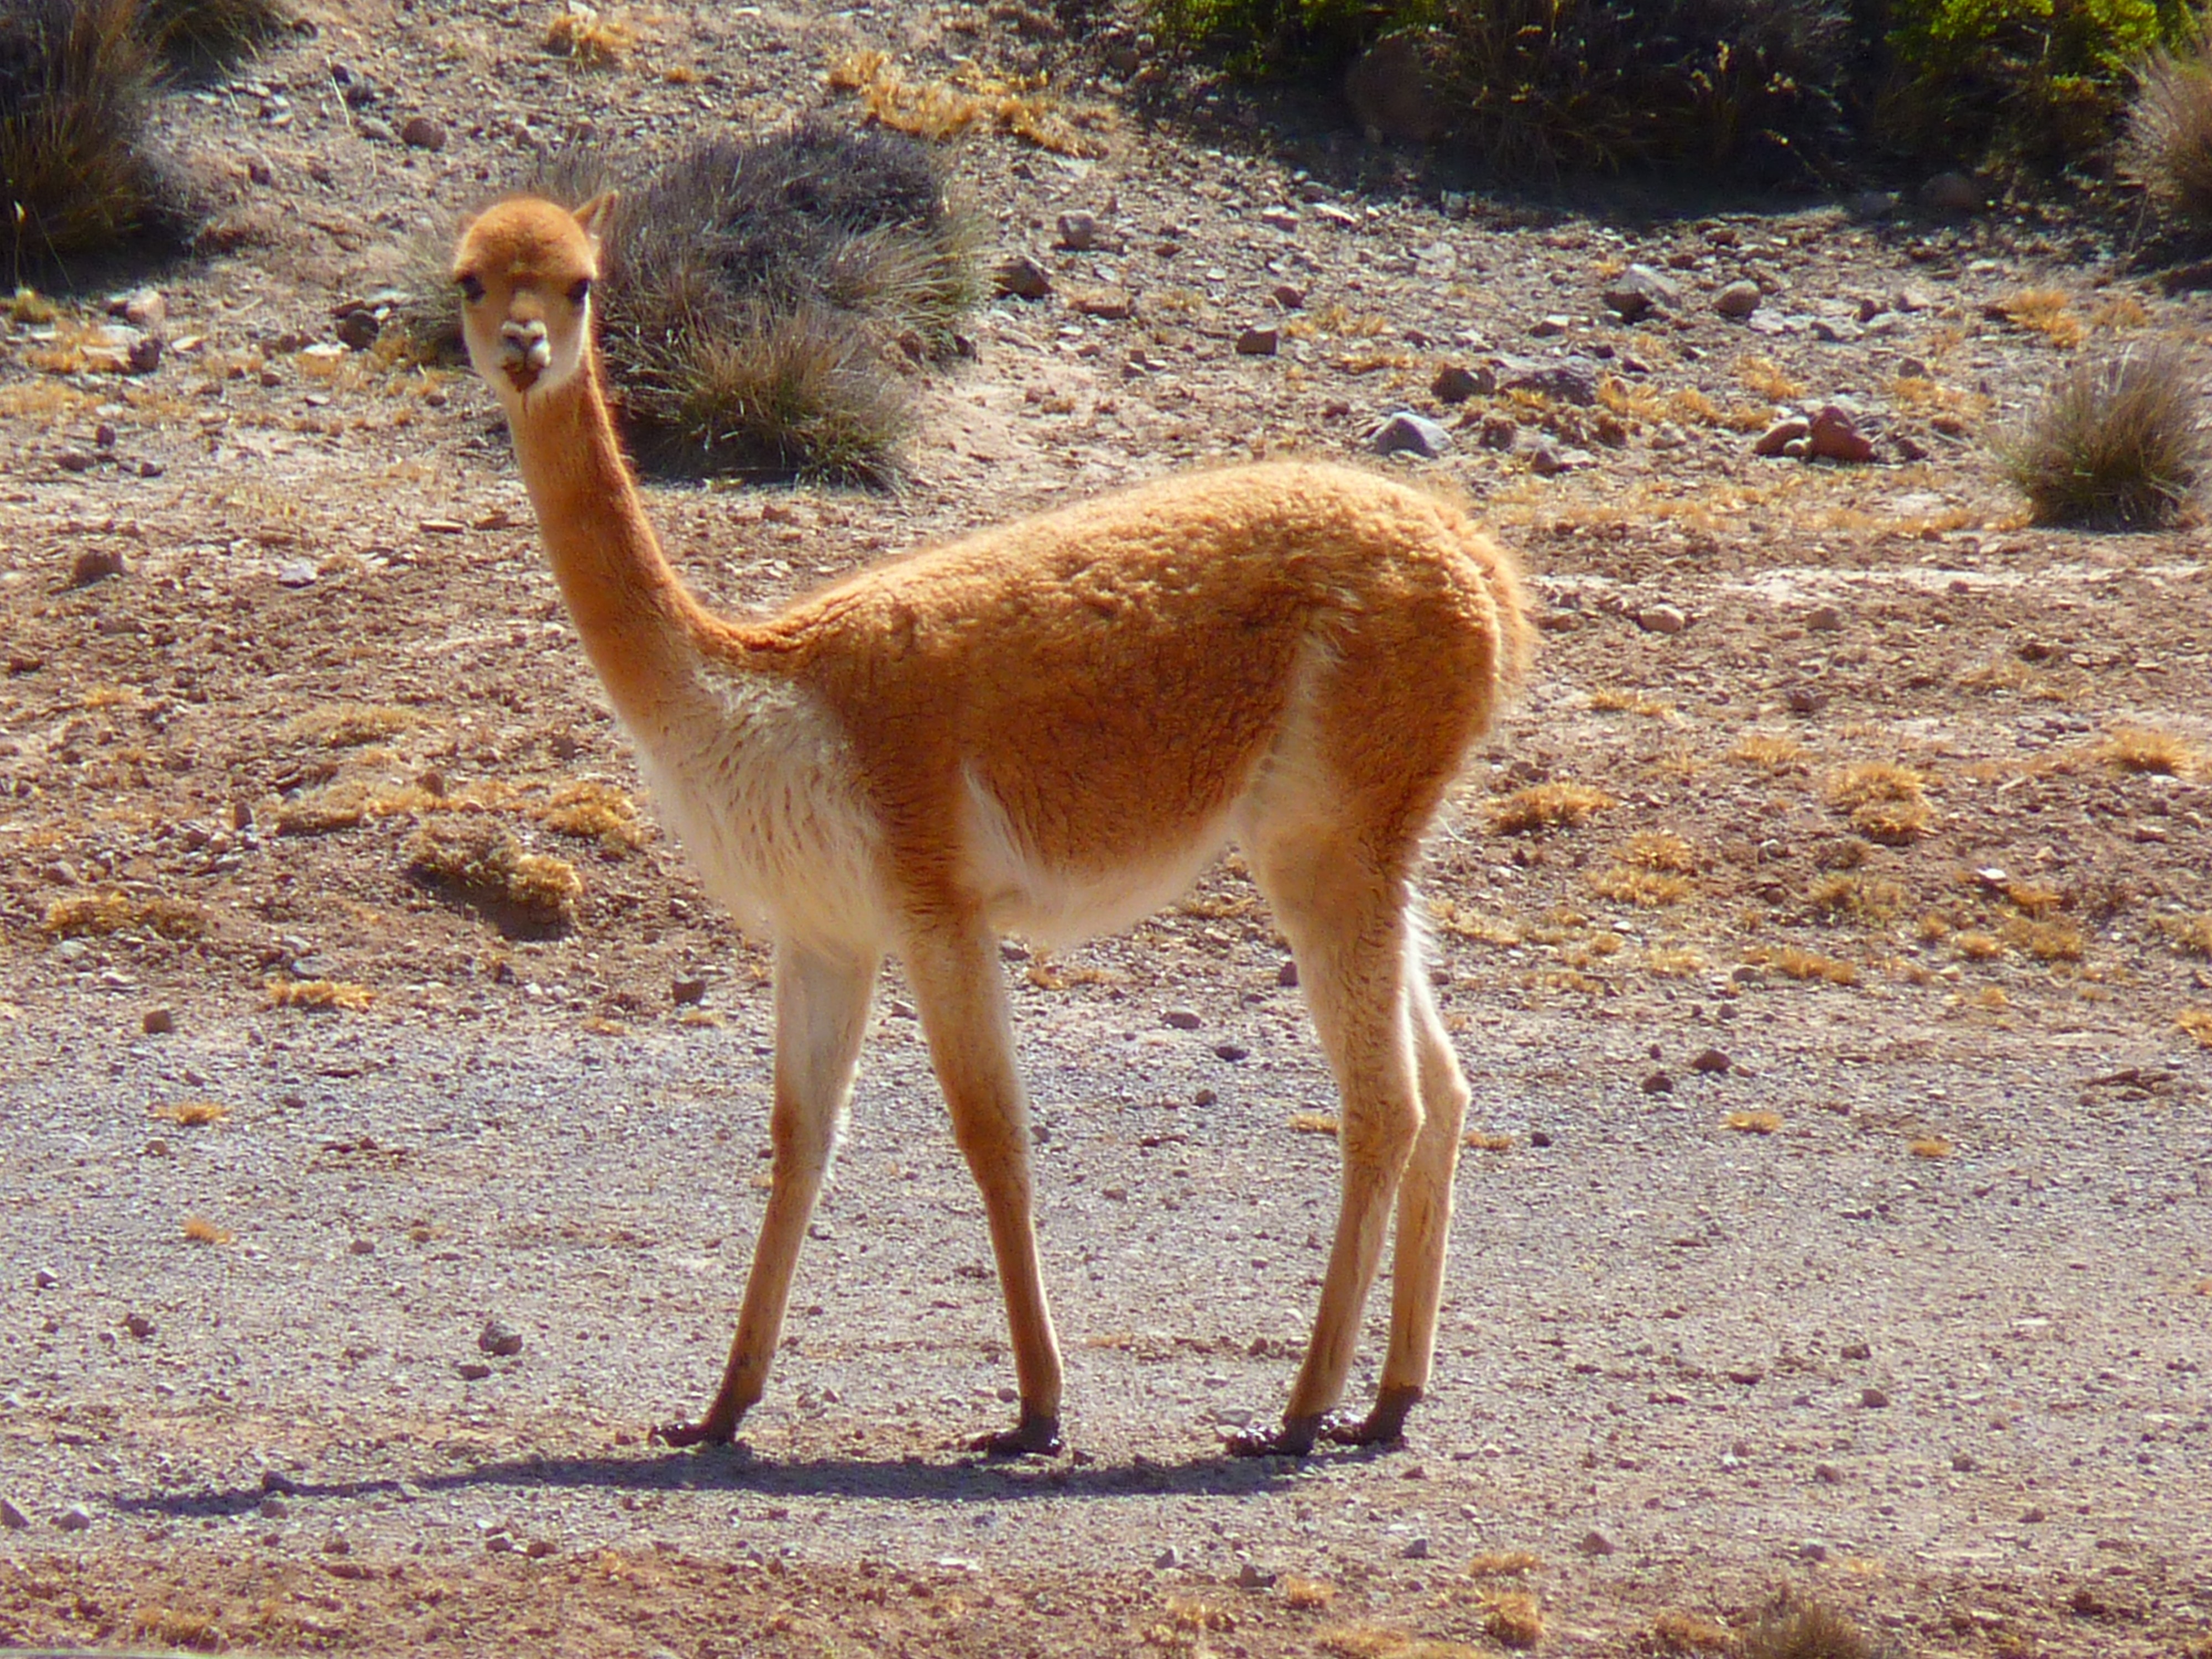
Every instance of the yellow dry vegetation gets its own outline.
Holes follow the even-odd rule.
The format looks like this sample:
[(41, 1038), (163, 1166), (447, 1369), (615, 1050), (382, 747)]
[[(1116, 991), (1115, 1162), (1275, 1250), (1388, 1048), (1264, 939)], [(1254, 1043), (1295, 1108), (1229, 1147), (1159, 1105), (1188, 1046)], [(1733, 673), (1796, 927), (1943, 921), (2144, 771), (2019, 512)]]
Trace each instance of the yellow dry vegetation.
[(153, 1108), (149, 1113), (153, 1117), (182, 1127), (197, 1127), (226, 1121), (231, 1115), (231, 1109), (227, 1104), (210, 1100), (199, 1099), (185, 1101)]
[(1743, 736), (1731, 752), (1731, 758), (1771, 773), (1796, 769), (1804, 759), (1805, 751), (1802, 744), (1786, 735), (1754, 732)]
[(532, 809), (532, 815), (554, 832), (580, 839), (596, 839), (609, 851), (620, 852), (636, 848), (647, 838), (633, 798), (619, 787), (586, 779), (560, 786), (545, 805)]
[(1772, 1134), (1781, 1127), (1784, 1121), (1780, 1114), (1771, 1110), (1737, 1110), (1728, 1113), (1723, 1127), (1730, 1131), (1764, 1136)]
[(1491, 1577), (1522, 1576), (1540, 1570), (1543, 1564), (1540, 1556), (1524, 1550), (1487, 1553), (1476, 1556), (1469, 1562), (1467, 1571), (1469, 1575), (1477, 1577)]
[(991, 75), (971, 64), (962, 64), (951, 81), (909, 82), (899, 76), (886, 52), (866, 49), (835, 62), (827, 76), (831, 89), (858, 94), (867, 118), (883, 125), (933, 142), (947, 141), (979, 127), (993, 130), (1054, 154), (1093, 158), (1106, 153), (1102, 133), (1111, 119), (1103, 110), (1067, 107), (1048, 90), (1048, 77), (1043, 74), (1004, 77)]
[(1338, 1593), (1335, 1586), (1328, 1582), (1286, 1574), (1279, 1582), (1278, 1587), (1286, 1605), (1303, 1610), (1327, 1610)]
[(2003, 944), (1997, 937), (1978, 930), (1961, 931), (1953, 936), (1951, 941), (1953, 947), (1962, 958), (1972, 961), (1990, 961), (2000, 957), (2003, 952)]
[(1489, 1152), (1502, 1152), (1510, 1150), (1515, 1144), (1512, 1137), (1508, 1134), (1478, 1130), (1468, 1133), (1464, 1137), (1462, 1146), (1468, 1149)]
[(2154, 927), (2176, 949), (2186, 954), (2212, 958), (2212, 913), (2188, 916), (2163, 916), (2154, 919)]
[(288, 720), (282, 731), (286, 738), (329, 748), (355, 747), (388, 738), (416, 723), (416, 716), (409, 710), (394, 707), (342, 702), (306, 711)]
[(1909, 1141), (1909, 1150), (1914, 1157), (1929, 1160), (1939, 1160), (1948, 1157), (1954, 1150), (1952, 1144), (1942, 1137), (1935, 1135), (1920, 1135)]
[(1706, 958), (1694, 948), (1678, 945), (1662, 945), (1651, 947), (1646, 953), (1645, 968), (1654, 975), (1670, 978), (1690, 977), (1703, 972), (1707, 965)]
[(1623, 863), (1590, 877), (1590, 887), (1601, 896), (1615, 902), (1632, 904), (1640, 908), (1660, 908), (1679, 902), (1692, 893), (1692, 884), (1682, 876), (1655, 870), (1637, 867)]
[(533, 926), (555, 927), (572, 925), (584, 888), (577, 870), (564, 860), (526, 852), (513, 835), (483, 815), (441, 813), (424, 822), (409, 842), (405, 856), (410, 873), (473, 900), (509, 909)]
[(1676, 712), (1674, 705), (1632, 690), (1619, 689), (1601, 688), (1590, 693), (1590, 705), (1594, 712), (1622, 712), (1651, 719), (1672, 719)]
[(2057, 289), (2034, 289), (2016, 291), (1996, 301), (1996, 309), (2015, 325), (2042, 334), (2060, 349), (2071, 349), (2081, 343), (2087, 331), (2081, 319), (2073, 311), (2071, 296)]
[(2196, 753), (2189, 743), (2172, 733), (2131, 726), (2118, 726), (2110, 731), (2098, 753), (2100, 759), (2118, 769), (2132, 773), (2179, 775), (2191, 766)]
[(1494, 834), (1525, 834), (1544, 830), (1580, 825), (1596, 813), (1617, 805), (1613, 798), (1595, 788), (1571, 783), (1546, 783), (1523, 788), (1486, 806)]
[(1334, 1136), (1340, 1132), (1340, 1120), (1334, 1115), (1310, 1111), (1294, 1113), (1288, 1120), (1288, 1127), (1295, 1133)]
[(1636, 834), (1614, 854), (1618, 861), (1640, 869), (1688, 874), (1695, 872), (1698, 863), (1692, 844), (1680, 835), (1664, 831), (1649, 831)]
[(1485, 1659), (1482, 1650), (1466, 1644), (1417, 1637), (1388, 1627), (1369, 1625), (1329, 1626), (1316, 1633), (1314, 1642), (1320, 1650), (1340, 1659)]
[(234, 1242), (234, 1233), (198, 1216), (186, 1218), (182, 1228), (183, 1235), (188, 1241), (204, 1244), (218, 1245)]
[(1905, 889), (1893, 881), (1836, 871), (1814, 879), (1807, 896), (1812, 907), (1833, 917), (1849, 916), (1877, 926), (1887, 925), (1901, 913), (1908, 897)]
[(1544, 1624), (1540, 1607), (1533, 1596), (1516, 1590), (1492, 1594), (1487, 1597), (1482, 1620), (1485, 1633), (1502, 1646), (1513, 1650), (1526, 1650), (1536, 1647), (1544, 1634)]
[(1822, 981), (1841, 986), (1856, 985), (1860, 975), (1857, 968), (1850, 963), (1791, 945), (1759, 947), (1750, 953), (1748, 960), (1800, 981)]
[(1924, 798), (1925, 778), (1915, 769), (1887, 762), (1869, 762), (1847, 767), (1829, 780), (1826, 794), (1833, 805), (1848, 812), (1853, 830), (1869, 840), (1892, 846), (1908, 844), (1928, 831), (1933, 818)]
[(635, 43), (626, 7), (604, 12), (581, 0), (569, 0), (549, 21), (545, 37), (545, 50), (586, 69), (607, 69), (617, 65)]
[(2080, 931), (2062, 923), (2034, 920), (2030, 917), (2018, 916), (2006, 919), (2000, 926), (2000, 933), (2005, 943), (2043, 962), (2080, 961), (2084, 954), (2086, 943)]
[(1690, 1613), (1672, 1610), (1662, 1613), (1654, 1621), (1650, 1634), (1652, 1646), (1664, 1655), (1728, 1655), (1734, 1650), (1736, 1638), (1726, 1626)]
[(1784, 404), (1793, 403), (1804, 394), (1805, 387), (1771, 359), (1759, 356), (1748, 356), (1740, 360), (1736, 367), (1736, 379), (1751, 392), (1771, 403)]
[(2184, 1009), (2175, 1018), (2177, 1027), (2195, 1039), (2201, 1046), (2212, 1049), (2212, 1009), (2199, 1007)]
[(322, 1011), (363, 1012), (373, 1004), (375, 994), (370, 988), (354, 982), (325, 979), (295, 980), (270, 980), (264, 983), (265, 998), (268, 1007)]
[(41, 930), (54, 939), (107, 934), (133, 929), (145, 929), (171, 939), (194, 939), (204, 936), (210, 926), (207, 912), (196, 902), (160, 896), (134, 899), (117, 891), (102, 894), (71, 894), (51, 902), (41, 922)]

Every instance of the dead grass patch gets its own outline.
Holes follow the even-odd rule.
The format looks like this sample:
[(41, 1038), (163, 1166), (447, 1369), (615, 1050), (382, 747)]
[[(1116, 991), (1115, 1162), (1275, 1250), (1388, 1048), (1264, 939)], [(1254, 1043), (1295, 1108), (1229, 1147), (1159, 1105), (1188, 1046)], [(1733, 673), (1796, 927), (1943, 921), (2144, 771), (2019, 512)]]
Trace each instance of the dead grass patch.
[(2191, 349), (2173, 341), (2154, 340), (2132, 344), (2094, 361), (2078, 362), (2055, 382), (2022, 422), (1996, 446), (2004, 469), (2027, 501), (2034, 523), (2127, 529), (2156, 528), (2176, 519), (2197, 486), (2207, 456), (2202, 396)]
[(42, 931), (54, 939), (109, 934), (127, 930), (145, 929), (171, 939), (197, 939), (207, 934), (210, 922), (205, 909), (193, 902), (161, 896), (134, 899), (120, 893), (73, 894), (50, 903), (41, 923)]
[(2004, 894), (2007, 902), (2027, 915), (2040, 919), (2065, 906), (2065, 896), (2057, 890), (2039, 887), (2029, 883), (2016, 881), (2006, 884)]
[(1939, 1160), (1948, 1158), (1954, 1150), (1952, 1143), (1941, 1136), (1923, 1135), (1912, 1138), (1907, 1147), (1912, 1156), (1927, 1160)]
[(1780, 1114), (1769, 1110), (1739, 1110), (1728, 1113), (1723, 1126), (1729, 1131), (1763, 1136), (1771, 1135), (1781, 1127), (1784, 1121)]
[(2183, 1010), (2176, 1018), (2175, 1025), (2206, 1048), (2212, 1048), (2212, 1008), (2193, 1007)]
[(1680, 902), (1693, 891), (1692, 884), (1680, 875), (1634, 867), (1623, 864), (1590, 877), (1591, 889), (1607, 899), (1644, 908), (1661, 908)]
[(1545, 1626), (1540, 1610), (1534, 1596), (1520, 1592), (1501, 1592), (1488, 1597), (1481, 1621), (1486, 1635), (1509, 1650), (1525, 1650), (1534, 1648), (1542, 1638)]
[(1856, 985), (1861, 975), (1854, 963), (1794, 946), (1784, 946), (1760, 947), (1749, 955), (1750, 961), (1801, 981), (1820, 981), (1841, 986)]
[(1644, 964), (1648, 971), (1657, 976), (1671, 978), (1690, 977), (1702, 972), (1708, 964), (1705, 957), (1694, 948), (1685, 946), (1654, 946), (1647, 951)]
[(1470, 1559), (1467, 1571), (1470, 1576), (1480, 1578), (1521, 1576), (1540, 1571), (1543, 1565), (1541, 1559), (1534, 1553), (1523, 1550), (1485, 1553)]
[(1292, 1114), (1288, 1120), (1288, 1126), (1294, 1133), (1335, 1136), (1340, 1131), (1340, 1119), (1334, 1115), (1309, 1111)]
[(1847, 812), (1853, 829), (1868, 840), (1891, 846), (1907, 845), (1926, 833), (1932, 823), (1932, 813), (1924, 799), (1925, 777), (1913, 769), (1887, 762), (1870, 762), (1847, 767), (1829, 780), (1826, 793), (1832, 805)]
[(1316, 1646), (1340, 1659), (1483, 1659), (1482, 1650), (1470, 1644), (1417, 1637), (1391, 1628), (1370, 1625), (1328, 1626), (1315, 1635)]
[(270, 980), (264, 983), (265, 1005), (272, 1008), (289, 1008), (316, 1012), (363, 1012), (374, 1003), (375, 993), (368, 987), (354, 982), (325, 979), (296, 980)]
[(328, 748), (356, 747), (387, 739), (417, 722), (416, 714), (407, 709), (388, 706), (343, 703), (305, 711), (287, 721), (283, 730), (285, 738)]
[(222, 1228), (201, 1217), (192, 1216), (186, 1218), (182, 1226), (183, 1235), (188, 1241), (202, 1244), (218, 1245), (234, 1242), (235, 1235), (229, 1230)]
[(2176, 950), (2188, 955), (2212, 959), (2212, 913), (2186, 916), (2163, 916), (2154, 919), (2153, 926)]
[(409, 842), (405, 854), (409, 872), (418, 878), (447, 890), (484, 910), (504, 932), (538, 933), (560, 931), (574, 925), (584, 884), (575, 868), (562, 859), (526, 852), (513, 835), (483, 816), (445, 813), (426, 821)]
[(1995, 310), (2019, 327), (2044, 335), (2054, 346), (2070, 351), (2087, 336), (2087, 326), (2073, 309), (2071, 295), (2054, 288), (2019, 290), (1996, 301)]
[(1813, 908), (1833, 918), (1848, 917), (1879, 927), (1893, 922), (1903, 910), (1909, 898), (1905, 890), (1894, 881), (1837, 871), (1814, 879), (1807, 896)]
[(1753, 732), (1742, 738), (1731, 751), (1730, 758), (1771, 773), (1801, 769), (1806, 752), (1802, 744), (1786, 735)]
[(1613, 798), (1595, 788), (1571, 783), (1545, 783), (1522, 789), (1487, 806), (1492, 833), (1513, 835), (1578, 826), (1599, 812), (1617, 805)]
[(1620, 712), (1653, 719), (1672, 719), (1676, 712), (1673, 704), (1645, 696), (1640, 693), (1626, 690), (1601, 688), (1590, 693), (1591, 708), (1596, 712)]
[(1951, 937), (1952, 946), (1960, 957), (1969, 961), (1985, 962), (1998, 959), (2003, 953), (2003, 941), (1991, 934), (1977, 929), (1959, 932)]
[(1749, 356), (1740, 360), (1736, 367), (1736, 379), (1747, 389), (1771, 404), (1790, 404), (1804, 396), (1805, 386), (1787, 374), (1773, 360), (1759, 356)]
[(1654, 1621), (1650, 1633), (1652, 1644), (1659, 1652), (1670, 1655), (1729, 1654), (1735, 1647), (1735, 1635), (1725, 1626), (1687, 1613), (1670, 1610), (1661, 1613)]
[(1285, 1604), (1297, 1609), (1324, 1611), (1332, 1604), (1338, 1593), (1336, 1586), (1323, 1581), (1287, 1574), (1279, 1583), (1279, 1588)]
[(2121, 770), (2132, 773), (2179, 776), (2194, 761), (2193, 747), (2175, 734), (2139, 727), (2124, 726), (2112, 728), (2097, 752), (2099, 759)]
[(1784, 1601), (1767, 1611), (1740, 1639), (1737, 1648), (1738, 1659), (1882, 1659), (1888, 1648), (1871, 1643), (1850, 1619), (1813, 1601)]
[(626, 792), (613, 786), (591, 781), (580, 781), (559, 787), (546, 805), (533, 811), (532, 816), (551, 830), (574, 838), (599, 841), (606, 850), (618, 853), (635, 849), (647, 837), (638, 820), (635, 800)]
[(1694, 848), (1686, 838), (1668, 831), (1648, 831), (1638, 833), (1615, 852), (1615, 857), (1623, 864), (1646, 870), (1687, 874), (1695, 872), (1699, 864)]
[(570, 0), (548, 23), (544, 41), (545, 51), (586, 69), (611, 69), (620, 64), (635, 43), (625, 7), (604, 12), (581, 0)]
[(201, 1099), (186, 1101), (153, 1108), (150, 1115), (157, 1119), (182, 1127), (196, 1127), (224, 1121), (231, 1115), (231, 1109), (228, 1105), (214, 1101)]
[(1508, 1134), (1478, 1130), (1468, 1133), (1463, 1138), (1462, 1146), (1467, 1149), (1496, 1152), (1511, 1150), (1515, 1144), (1513, 1137)]
[(900, 76), (884, 52), (868, 50), (850, 54), (832, 65), (827, 76), (830, 89), (857, 94), (870, 121), (911, 136), (941, 143), (975, 130), (994, 131), (1055, 155), (1096, 158), (1107, 151), (1103, 136), (1111, 118), (1103, 109), (1071, 107), (1049, 91), (1046, 76), (998, 76), (971, 64), (963, 64), (951, 81), (913, 82)]
[(2081, 960), (2085, 951), (2085, 939), (2080, 932), (2069, 925), (2021, 917), (2008, 918), (2000, 927), (2001, 937), (2012, 947), (2044, 962), (2071, 962)]

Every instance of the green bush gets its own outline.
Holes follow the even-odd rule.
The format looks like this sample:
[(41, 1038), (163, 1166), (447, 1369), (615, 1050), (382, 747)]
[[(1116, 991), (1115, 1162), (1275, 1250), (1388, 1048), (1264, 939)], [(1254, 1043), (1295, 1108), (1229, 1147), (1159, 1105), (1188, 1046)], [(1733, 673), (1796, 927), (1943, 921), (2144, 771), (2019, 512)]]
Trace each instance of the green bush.
[(2045, 165), (2065, 165), (2105, 149), (2128, 96), (2135, 70), (2156, 47), (2179, 45), (2193, 29), (2192, 14), (2182, 0), (1892, 0), (1886, 44), (1890, 68), (1874, 115), (1874, 137), (1885, 148), (1910, 154), (1939, 155), (1969, 166), (1995, 156)]

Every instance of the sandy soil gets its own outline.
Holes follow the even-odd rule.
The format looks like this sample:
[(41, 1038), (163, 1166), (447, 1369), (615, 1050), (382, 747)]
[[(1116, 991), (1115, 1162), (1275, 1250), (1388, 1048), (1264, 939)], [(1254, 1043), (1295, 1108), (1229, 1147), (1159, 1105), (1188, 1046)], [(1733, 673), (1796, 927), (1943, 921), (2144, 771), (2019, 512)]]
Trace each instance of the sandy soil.
[[(151, 374), (107, 373), (100, 285), (58, 320), (0, 336), (0, 1499), (1, 1641), (429, 1653), (1431, 1653), (1494, 1649), (1531, 1597), (1549, 1650), (1686, 1651), (1795, 1586), (1920, 1655), (2212, 1653), (2212, 1225), (2208, 574), (2203, 532), (2100, 538), (2028, 529), (1985, 444), (2073, 351), (2205, 326), (2203, 302), (2130, 275), (2097, 228), (2038, 209), (1941, 225), (1795, 204), (1539, 210), (1461, 195), (1401, 156), (1013, 10), (657, 9), (621, 67), (586, 76), (544, 57), (540, 8), (335, 10), (223, 86), (172, 94), (162, 118), (220, 198), (218, 247), (158, 274), (167, 352)], [(1064, 156), (981, 134), (944, 151), (988, 259), (1030, 254), (1055, 292), (979, 311), (975, 362), (925, 383), (926, 434), (899, 495), (654, 487), (670, 553), (716, 604), (764, 605), (884, 551), (1127, 479), (1257, 453), (1352, 455), (1400, 409), (1447, 423), (1447, 455), (1377, 464), (1456, 482), (1527, 561), (1545, 627), (1539, 678), (1449, 806), (1427, 876), (1442, 999), (1477, 1083), (1437, 1387), (1400, 1452), (1238, 1462), (1222, 1436), (1277, 1411), (1305, 1331), (1334, 1199), (1330, 1092), (1271, 925), (1233, 858), (1168, 915), (1059, 958), (1007, 953), (1041, 1133), (1042, 1234), (1070, 1366), (1070, 1458), (987, 1467), (961, 1448), (1009, 1416), (1012, 1375), (985, 1237), (895, 970), (885, 978), (847, 1150), (809, 1247), (779, 1376), (734, 1450), (671, 1455), (643, 1431), (700, 1406), (718, 1375), (765, 1180), (766, 955), (718, 917), (663, 836), (560, 611), (490, 403), (466, 378), (332, 346), (335, 309), (391, 280), (407, 235), (464, 207), (578, 121), (635, 148), (828, 105), (827, 69), (871, 46), (917, 81), (1057, 65), (1104, 153)], [(538, 935), (411, 874), (407, 848), (426, 815), (467, 810), (581, 874), (574, 926)], [(1759, 428), (1844, 396), (1877, 451), (1865, 466), (1754, 457)], [(1443, 404), (1434, 375), (1583, 358), (1598, 403), (1501, 391)], [(1680, 303), (1630, 327), (1599, 294), (1630, 263), (1665, 270)], [(1600, 792), (1583, 822), (1516, 831), (1547, 784)], [(436, 152), (362, 134), (361, 116), (443, 124)], [(1105, 249), (1056, 248), (1064, 211), (1096, 215)], [(1712, 308), (1735, 280), (1764, 290), (1748, 325)], [(1130, 318), (1077, 309), (1095, 289), (1134, 295)], [(374, 94), (349, 114), (333, 66)]]

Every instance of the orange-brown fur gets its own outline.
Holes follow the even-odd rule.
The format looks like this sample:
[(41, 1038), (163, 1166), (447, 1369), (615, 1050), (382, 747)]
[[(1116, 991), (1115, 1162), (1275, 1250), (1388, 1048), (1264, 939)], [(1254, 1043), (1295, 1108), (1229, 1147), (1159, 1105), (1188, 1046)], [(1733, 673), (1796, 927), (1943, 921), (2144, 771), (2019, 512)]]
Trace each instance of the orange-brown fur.
[(1391, 1338), (1376, 1408), (1341, 1438), (1394, 1438), (1428, 1380), (1466, 1085), (1436, 1013), (1409, 912), (1411, 873), (1443, 792), (1521, 672), (1528, 640), (1513, 565), (1450, 503), (1358, 471), (1291, 463), (1186, 476), (993, 530), (858, 574), (763, 620), (723, 620), (698, 607), (664, 561), (609, 422), (587, 313), (602, 203), (574, 215), (527, 197), (491, 209), (466, 232), (456, 256), (472, 358), (502, 401), (552, 563), (580, 635), (662, 803), (722, 897), (765, 919), (777, 942), (775, 1181), (724, 1384), (702, 1421), (664, 1431), (673, 1444), (728, 1438), (764, 1387), (801, 1238), (831, 1154), (881, 957), (902, 957), (960, 1144), (983, 1194), (1013, 1340), (1023, 1414), (994, 1449), (1038, 1451), (1057, 1446), (1061, 1369), (1035, 1249), (1025, 1098), (1014, 1065), (997, 933), (1012, 927), (1051, 939), (1116, 926), (1171, 896), (1227, 838), (1239, 841), (1287, 936), (1343, 1097), (1344, 1200), (1313, 1336), (1280, 1429), (1241, 1449), (1304, 1452), (1340, 1399), (1389, 1216), (1398, 1215)]

